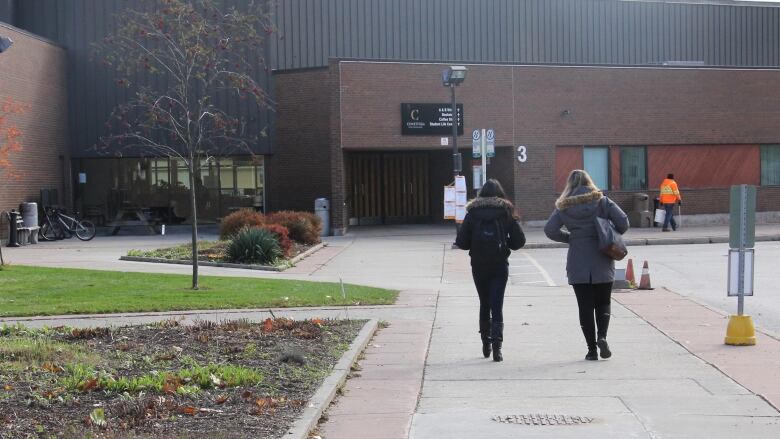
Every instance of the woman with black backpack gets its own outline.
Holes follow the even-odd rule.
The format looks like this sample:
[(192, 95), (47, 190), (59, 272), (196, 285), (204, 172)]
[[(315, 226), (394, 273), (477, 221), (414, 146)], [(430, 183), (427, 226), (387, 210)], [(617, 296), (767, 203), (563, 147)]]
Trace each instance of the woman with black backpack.
[(467, 213), (457, 235), (456, 244), (461, 250), (469, 250), (471, 261), (473, 279), (478, 293), (480, 303), (479, 318), (479, 331), (481, 335), (483, 357), (488, 358), (493, 352), (493, 360), (497, 362), (503, 361), (502, 349), (504, 323), (502, 310), (505, 289), (508, 278), (508, 258), (512, 250), (519, 250), (525, 243), (525, 236), (518, 222), (512, 203), (508, 200), (500, 183), (494, 179), (489, 179), (480, 190), (478, 196), (466, 206)]
[(585, 170), (573, 170), (568, 176), (565, 188), (555, 204), (556, 208), (551, 215), (545, 227), (545, 234), (552, 240), (568, 244), (567, 266), (566, 266), (568, 282), (573, 287), (578, 303), (580, 324), (588, 349), (585, 359), (593, 361), (598, 359), (596, 348), (599, 347), (601, 358), (609, 358), (612, 354), (606, 339), (611, 312), (611, 293), (614, 277), (614, 260), (601, 251), (596, 221), (597, 216), (608, 219), (618, 234), (624, 234), (629, 228), (627, 216), (613, 201), (603, 195)]

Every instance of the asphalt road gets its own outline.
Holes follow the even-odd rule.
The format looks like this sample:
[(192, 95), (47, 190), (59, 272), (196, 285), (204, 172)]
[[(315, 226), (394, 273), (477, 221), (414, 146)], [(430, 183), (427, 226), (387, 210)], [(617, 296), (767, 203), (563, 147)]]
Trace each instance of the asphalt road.
[[(634, 266), (638, 281), (644, 259), (649, 262), (652, 287), (665, 287), (684, 296), (689, 296), (712, 307), (731, 313), (737, 313), (737, 297), (726, 297), (728, 244), (708, 244), (701, 245), (646, 246), (630, 247), (629, 252), (634, 261)], [(745, 313), (752, 315), (756, 326), (780, 334), (780, 266), (777, 261), (780, 260), (780, 242), (758, 242), (756, 246), (756, 261), (754, 297), (745, 297)], [(567, 284), (565, 272), (566, 249), (532, 249), (524, 252), (540, 264), (555, 284), (562, 285)], [(625, 262), (619, 262), (616, 267), (625, 267)], [(652, 294), (652, 292), (644, 292), (640, 294)]]

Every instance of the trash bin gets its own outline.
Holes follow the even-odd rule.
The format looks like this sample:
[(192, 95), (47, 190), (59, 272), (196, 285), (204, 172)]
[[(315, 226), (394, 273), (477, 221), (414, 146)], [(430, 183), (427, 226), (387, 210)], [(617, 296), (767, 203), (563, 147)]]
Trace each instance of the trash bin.
[(28, 203), (24, 203), (20, 204), (20, 210), (24, 226), (25, 227), (33, 228), (38, 227), (38, 210), (37, 203), (33, 202)]
[(324, 198), (317, 198), (315, 201), (315, 214), (321, 219), (322, 223), (322, 229), (321, 236), (329, 236), (330, 232), (330, 224), (329, 220), (330, 214), (330, 203), (328, 199)]
[(20, 245), (17, 238), (18, 236), (17, 224), (17, 220), (19, 213), (15, 211), (7, 211), (9, 222), (9, 234), (8, 247), (19, 247)]
[(642, 193), (635, 193), (632, 198), (632, 208), (628, 213), (629, 223), (632, 228), (652, 227), (652, 215), (649, 211), (649, 195)]
[(642, 212), (649, 211), (649, 195), (642, 193), (638, 193), (633, 195), (633, 211)]

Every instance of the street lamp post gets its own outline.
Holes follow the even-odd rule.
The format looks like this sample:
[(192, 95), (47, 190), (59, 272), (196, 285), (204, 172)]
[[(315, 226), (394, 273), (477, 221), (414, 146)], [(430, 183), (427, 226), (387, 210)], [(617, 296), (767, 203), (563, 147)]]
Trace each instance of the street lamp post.
[[(443, 85), (450, 88), (451, 94), (452, 135), (453, 178), (455, 182), (462, 169), (461, 157), (457, 147), (458, 129), (458, 114), (456, 100), (455, 88), (465, 80), (467, 71), (466, 66), (449, 66), (442, 74)], [(456, 236), (458, 229), (458, 224), (456, 219)], [(456, 248), (455, 243), (452, 248)]]
[(455, 88), (465, 80), (467, 69), (465, 66), (449, 66), (443, 73), (443, 85), (450, 88), (451, 94), (452, 129), (452, 135), (453, 139), (452, 143), (453, 161), (453, 173), (455, 177), (459, 176), (461, 171), (461, 158), (457, 148), (458, 126), (458, 116), (456, 100)]

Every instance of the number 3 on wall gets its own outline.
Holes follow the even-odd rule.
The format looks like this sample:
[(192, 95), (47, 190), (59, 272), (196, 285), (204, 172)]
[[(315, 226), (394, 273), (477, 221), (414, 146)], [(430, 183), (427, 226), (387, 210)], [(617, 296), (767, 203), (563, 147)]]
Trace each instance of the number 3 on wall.
[(526, 146), (521, 145), (517, 147), (517, 157), (518, 161), (522, 163), (526, 162), (527, 158), (527, 150)]

